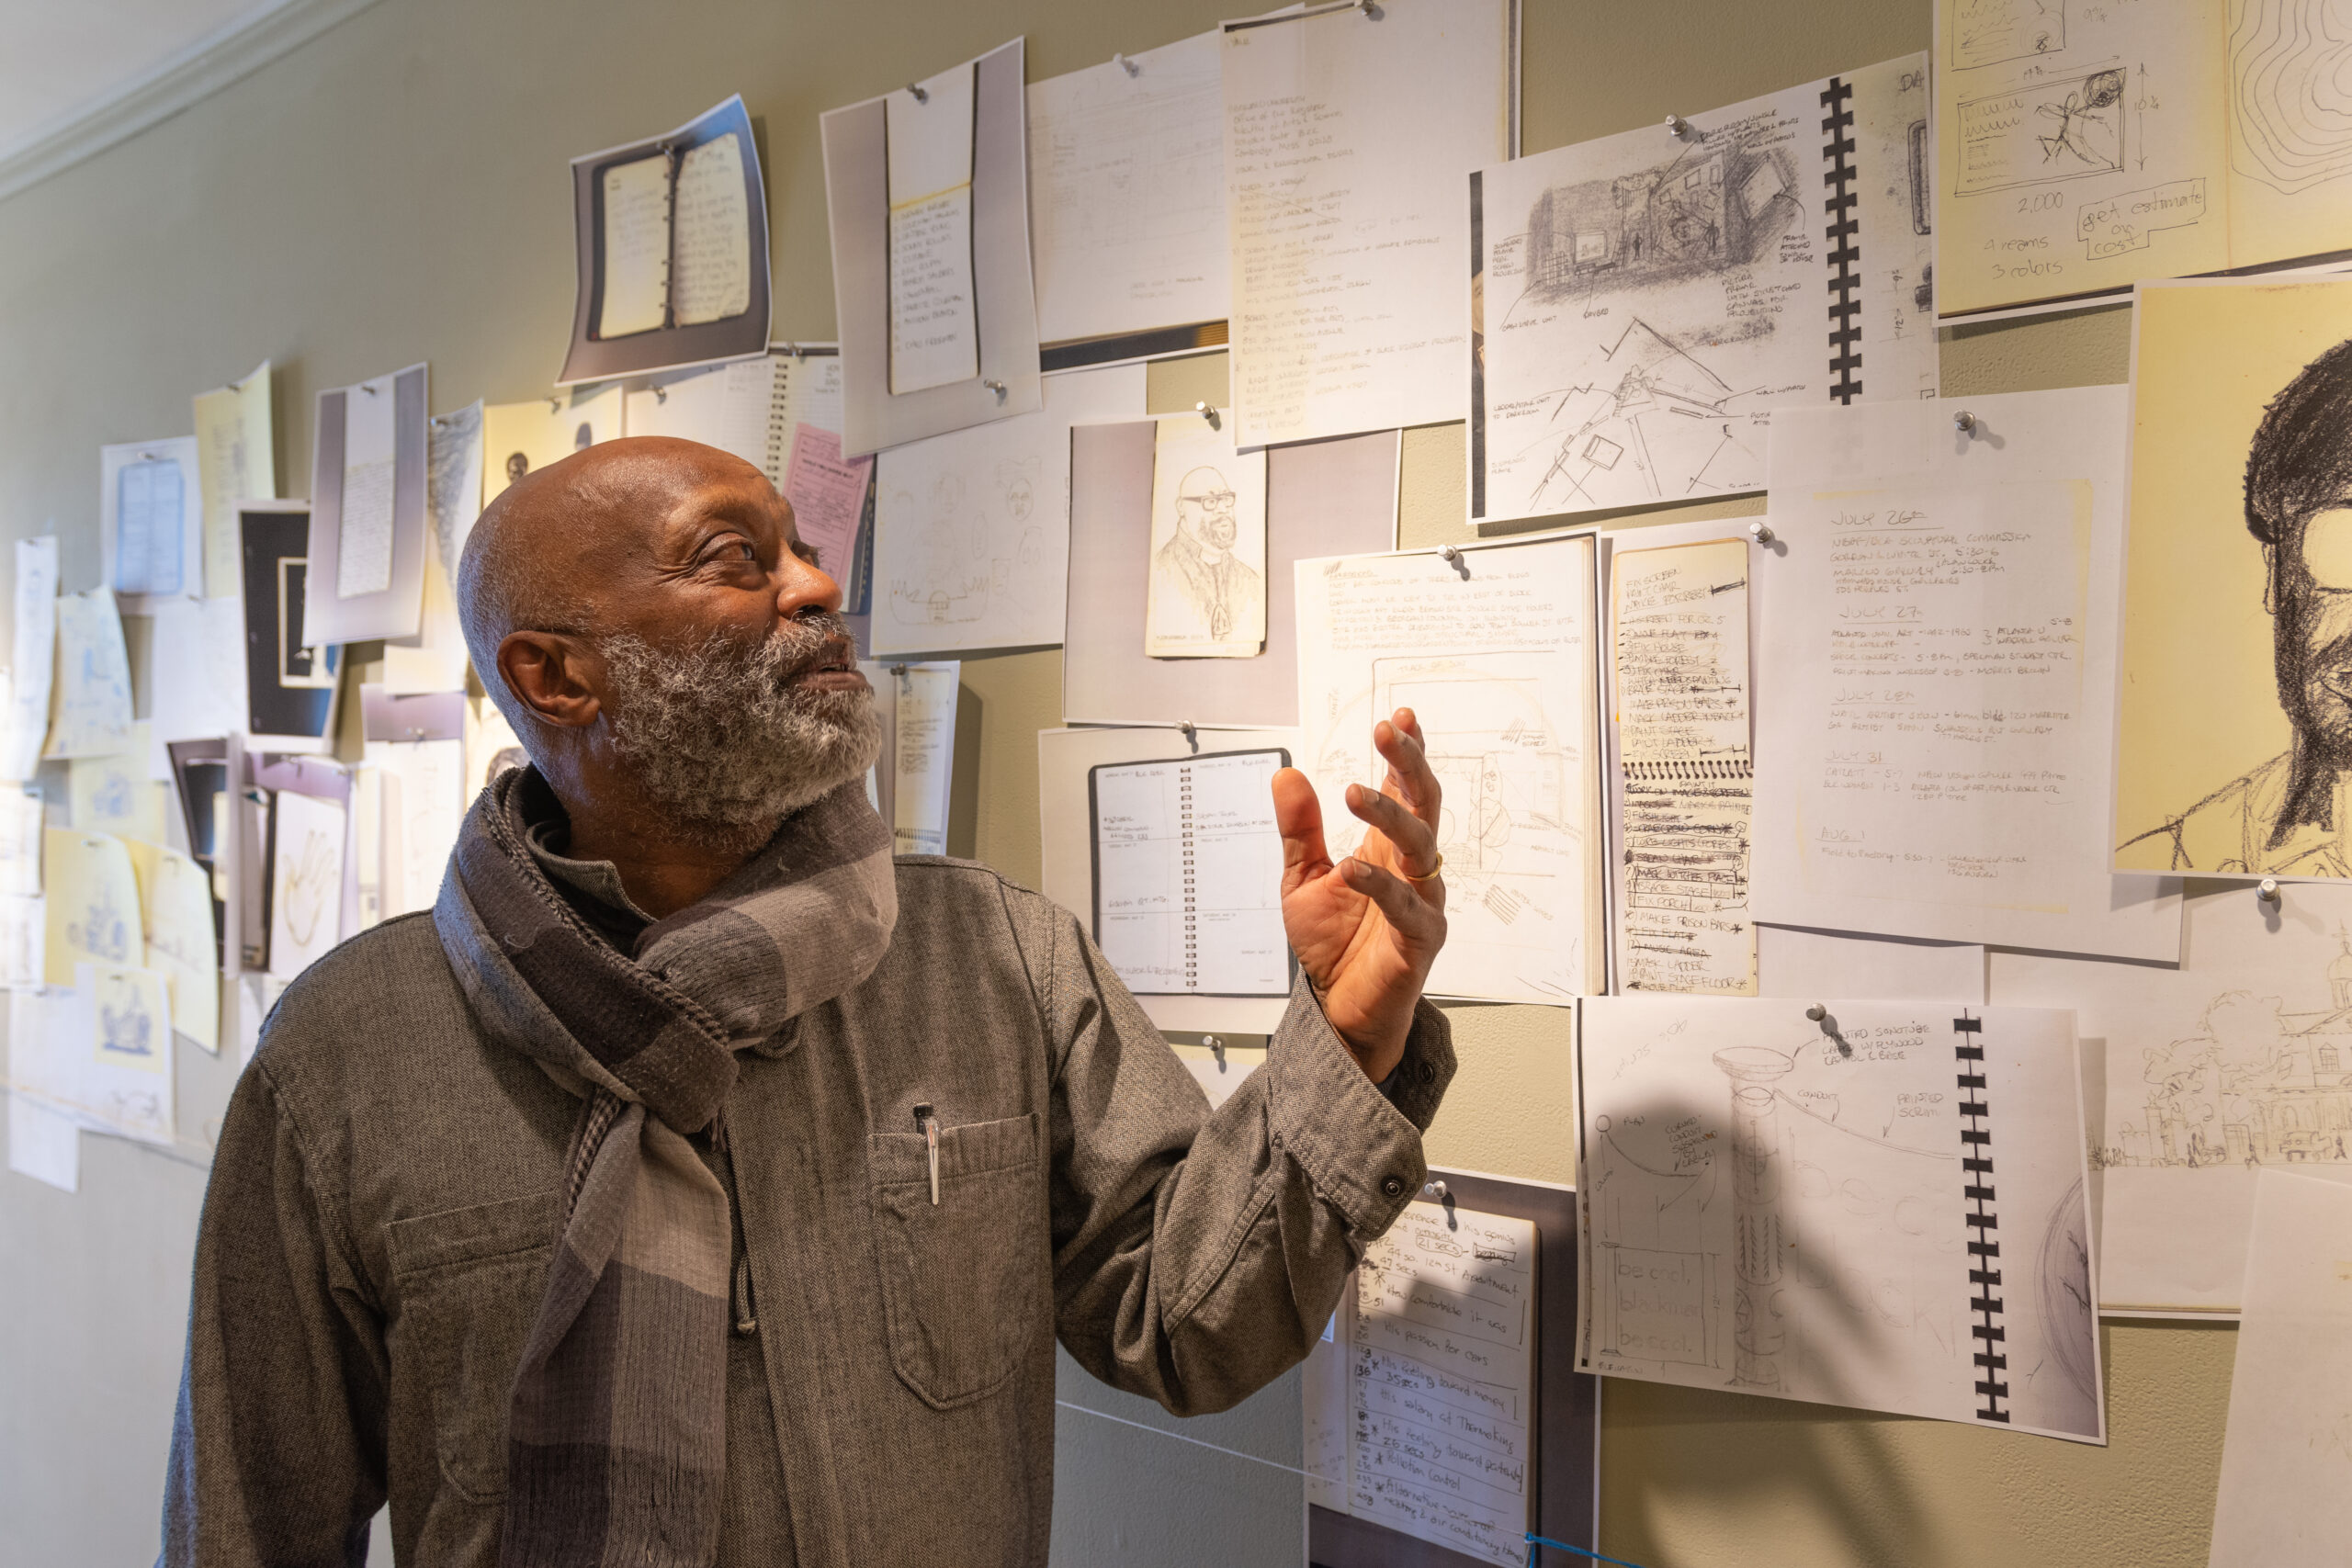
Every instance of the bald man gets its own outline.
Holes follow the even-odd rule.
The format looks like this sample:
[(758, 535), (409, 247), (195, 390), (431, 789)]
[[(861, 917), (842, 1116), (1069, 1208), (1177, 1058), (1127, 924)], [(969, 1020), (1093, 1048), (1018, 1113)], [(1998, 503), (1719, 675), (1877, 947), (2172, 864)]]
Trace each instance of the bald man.
[(355, 1563), (386, 1500), (401, 1562), (442, 1565), (1043, 1563), (1049, 1532), (1056, 1338), (1094, 1375), (1183, 1415), (1228, 1407), (1300, 1359), (1331, 1312), (1344, 1275), (1422, 1182), (1420, 1138), (1454, 1066), (1445, 1021), (1419, 994), (1445, 928), (1433, 831), (1440, 796), (1409, 713), (1374, 728), (1388, 780), (1345, 803), (1372, 829), (1355, 858), (1329, 862), (1313, 787), (1295, 771), (1275, 777), (1285, 925), (1303, 975), (1263, 1066), (1214, 1112), (1071, 915), (973, 863), (901, 856), (862, 794), (879, 732), (830, 579), (757, 469), (691, 442), (607, 442), (524, 478), (482, 515), (457, 584), (473, 662), (531, 757), (473, 803), (434, 911), (392, 920), (336, 949), (287, 990), (222, 1123), (196, 1259), (190, 1336), (164, 1511), (164, 1562), (213, 1565)]
[(1264, 637), (1263, 583), (1259, 572), (1235, 554), (1238, 534), (1234, 487), (1220, 471), (1204, 466), (1189, 470), (1181, 480), (1175, 496), (1176, 529), (1156, 553), (1154, 562), (1155, 627), (1164, 635), (1227, 643), (1252, 627), (1256, 640)]

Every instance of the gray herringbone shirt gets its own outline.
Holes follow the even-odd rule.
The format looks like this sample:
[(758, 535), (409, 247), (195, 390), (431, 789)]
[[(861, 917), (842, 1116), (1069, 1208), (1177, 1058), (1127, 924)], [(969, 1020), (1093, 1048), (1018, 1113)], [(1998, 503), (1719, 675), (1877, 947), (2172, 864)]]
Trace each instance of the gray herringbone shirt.
[[(722, 1564), (845, 1568), (945, 1561), (972, 1565), (1043, 1563), (1050, 1517), (1056, 1337), (1094, 1375), (1185, 1415), (1228, 1407), (1299, 1360), (1331, 1311), (1346, 1270), (1409, 1200), (1424, 1175), (1419, 1140), (1454, 1066), (1444, 1017), (1424, 1002), (1389, 1098), (1366, 1080), (1302, 985), (1261, 1069), (1215, 1112), (1075, 920), (1054, 904), (973, 864), (915, 857), (899, 863), (899, 920), (889, 953), (865, 983), (751, 1053), (725, 1111), (732, 1156), (714, 1160), (739, 1215), (751, 1332), (730, 1342)], [(223, 1122), (197, 1251), (188, 1354), (165, 1502), (164, 1562), (222, 1567), (359, 1562), (372, 1513), (389, 1496), (399, 1559), (437, 1567), (494, 1562), (504, 1481), (507, 1395), (552, 1247), (564, 1165), (583, 1105), (525, 1055), (483, 1034), (427, 917), (408, 916), (342, 945), (287, 991)], [(928, 1101), (943, 1124), (938, 1206), (909, 1107)]]

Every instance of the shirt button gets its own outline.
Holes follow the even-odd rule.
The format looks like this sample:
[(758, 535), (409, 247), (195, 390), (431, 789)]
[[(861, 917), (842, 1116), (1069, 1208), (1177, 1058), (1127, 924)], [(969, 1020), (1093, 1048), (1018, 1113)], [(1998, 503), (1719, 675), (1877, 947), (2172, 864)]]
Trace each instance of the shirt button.
[(1283, 1138), (1282, 1134), (1278, 1131), (1272, 1134), (1270, 1141), (1272, 1147), (1280, 1150), (1283, 1145)]
[(1425, 1085), (1433, 1081), (1436, 1075), (1433, 1064), (1425, 1060), (1417, 1064), (1417, 1076), (1419, 1082)]
[(1385, 1195), (1392, 1199), (1401, 1194), (1404, 1190), (1404, 1183), (1400, 1179), (1391, 1176), (1382, 1181), (1382, 1190)]

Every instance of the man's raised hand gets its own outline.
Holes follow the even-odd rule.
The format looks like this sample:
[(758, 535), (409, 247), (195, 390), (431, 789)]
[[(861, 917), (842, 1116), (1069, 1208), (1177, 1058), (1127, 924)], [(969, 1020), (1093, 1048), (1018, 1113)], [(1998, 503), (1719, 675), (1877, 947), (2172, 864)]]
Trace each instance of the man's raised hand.
[(1418, 999), (1446, 931), (1436, 830), (1440, 818), (1441, 788), (1427, 761), (1416, 716), (1403, 707), (1374, 728), (1374, 743), (1389, 768), (1380, 791), (1348, 784), (1345, 804), (1370, 829), (1353, 857), (1334, 865), (1326, 849), (1320, 805), (1310, 780), (1296, 769), (1283, 769), (1272, 782), (1276, 823), (1283, 841), (1283, 913), (1288, 938), (1336, 1031), (1374, 1083), (1385, 1079), (1401, 1056)]

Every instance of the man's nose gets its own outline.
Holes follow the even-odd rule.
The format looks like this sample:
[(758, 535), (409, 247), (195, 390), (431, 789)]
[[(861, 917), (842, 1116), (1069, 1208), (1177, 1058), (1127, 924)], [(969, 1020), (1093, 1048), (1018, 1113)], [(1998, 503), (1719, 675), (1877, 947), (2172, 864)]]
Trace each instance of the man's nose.
[(778, 615), (789, 619), (813, 609), (837, 613), (842, 607), (843, 596), (838, 582), (820, 567), (787, 550), (783, 554), (771, 578), (775, 589)]

